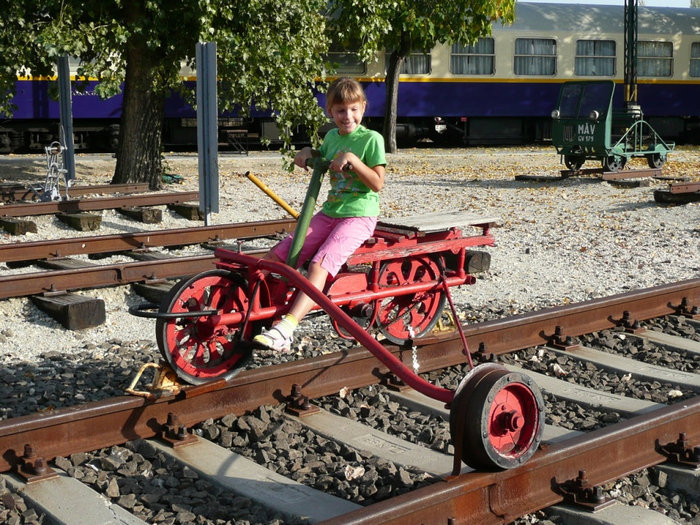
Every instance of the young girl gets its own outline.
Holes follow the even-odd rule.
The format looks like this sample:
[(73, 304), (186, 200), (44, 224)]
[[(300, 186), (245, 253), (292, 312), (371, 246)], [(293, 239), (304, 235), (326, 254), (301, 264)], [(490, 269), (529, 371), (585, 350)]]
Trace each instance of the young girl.
[[(299, 267), (311, 258), (308, 271), (308, 280), (319, 289), (323, 289), (329, 274), (334, 277), (341, 267), (358, 247), (373, 234), (379, 211), (378, 193), (384, 184), (386, 162), (383, 138), (380, 134), (360, 125), (367, 103), (365, 93), (358, 82), (349, 78), (339, 78), (330, 84), (326, 98), (326, 110), (338, 128), (327, 132), (320, 150), (322, 156), (331, 162), (328, 170), (331, 187), (322, 209), (311, 220), (305, 240), (298, 259)], [(274, 326), (253, 338), (257, 346), (284, 352), (290, 352), (294, 329), (315, 303), (306, 295), (299, 292), (288, 313)], [(277, 244), (265, 257), (272, 260), (285, 261), (292, 243), (292, 235)], [(306, 162), (311, 156), (311, 147), (305, 147), (296, 154), (294, 164), (307, 170)]]

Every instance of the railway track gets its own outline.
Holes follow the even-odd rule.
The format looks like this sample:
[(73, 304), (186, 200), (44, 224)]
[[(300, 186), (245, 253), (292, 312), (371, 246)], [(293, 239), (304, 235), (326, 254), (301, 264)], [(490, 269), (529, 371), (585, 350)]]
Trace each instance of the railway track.
[[(148, 184), (142, 183), (134, 183), (130, 184), (102, 184), (82, 185), (72, 186), (69, 191), (72, 197), (100, 194), (127, 193), (140, 193), (148, 191)], [(16, 203), (19, 201), (30, 201), (39, 199), (41, 195), (41, 190), (34, 190), (24, 185), (8, 183), (0, 184), (0, 201), (7, 203)]]
[[(575, 500), (584, 507), (604, 509), (610, 500), (608, 484), (631, 473), (665, 463), (653, 476), (677, 480), (700, 461), (700, 332), (697, 310), (700, 300), (698, 279), (463, 327), (476, 361), (497, 360), (514, 369), (526, 369), (546, 395), (548, 423), (540, 450), (524, 466), (501, 472), (474, 472), (465, 467), (458, 476), (451, 476), (452, 462), (444, 407), (399, 386), (369, 351), (348, 346), (317, 357), (272, 364), (262, 354), (234, 379), (185, 388), (150, 399), (138, 396), (102, 397), (85, 386), (82, 395), (93, 401), (51, 410), (50, 399), (34, 408), (36, 413), (19, 414), (0, 423), (0, 469), (12, 491), (1, 499), (5, 507), (37, 506), (37, 516), (71, 508), (73, 519), (79, 512), (68, 501), (74, 493), (83, 506), (98, 500), (94, 508), (128, 522), (216, 523), (222, 516), (262, 523), (280, 519), (286, 522), (373, 523), (507, 523), (546, 507), (548, 513), (565, 513), (569, 507), (550, 506)], [(391, 346), (391, 351), (409, 367), (415, 359), (429, 379), (451, 387), (466, 373), (460, 339), (452, 331), (433, 335), (414, 351)], [(141, 360), (155, 359), (153, 349), (137, 351)], [(676, 504), (686, 518), (693, 506)], [(309, 346), (329, 344), (324, 334)], [(577, 411), (589, 416), (575, 424)]]
[[(20, 297), (58, 291), (64, 291), (171, 279), (193, 274), (211, 268), (214, 258), (212, 250), (201, 250), (197, 255), (183, 256), (168, 252), (168, 248), (206, 244), (213, 246), (227, 241), (231, 242), (279, 234), (293, 230), (295, 220), (276, 220), (120, 234), (7, 244), (0, 245), (0, 261), (12, 267), (25, 267), (23, 272), (0, 276), (0, 298)], [(110, 264), (98, 264), (94, 260), (120, 253), (123, 257), (122, 262)], [(92, 260), (79, 259), (75, 256), (91, 256)]]
[(35, 216), (62, 213), (73, 213), (143, 206), (154, 206), (198, 201), (199, 195), (197, 191), (188, 192), (177, 192), (123, 195), (112, 197), (107, 197), (84, 199), (76, 199), (41, 202), (10, 203), (0, 206), (0, 217), (20, 217)]

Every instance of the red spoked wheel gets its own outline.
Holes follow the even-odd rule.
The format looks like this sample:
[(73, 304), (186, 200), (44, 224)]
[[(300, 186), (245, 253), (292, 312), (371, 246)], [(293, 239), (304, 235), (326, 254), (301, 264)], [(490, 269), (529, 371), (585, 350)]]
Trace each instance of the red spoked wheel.
[(441, 274), (442, 263), (430, 257), (410, 257), (405, 259), (389, 261), (382, 264), (379, 276), (379, 288), (396, 288), (397, 295), (382, 300), (378, 303), (375, 323), (380, 332), (391, 342), (401, 345), (408, 341), (419, 338), (432, 330), (439, 319), (445, 305), (446, 297), (438, 284), (426, 291), (401, 295), (401, 287), (421, 282), (438, 281)]
[(508, 469), (519, 466), (529, 459), (538, 448), (544, 427), (544, 402), (541, 392), (533, 380), (523, 373), (512, 372), (498, 364), (482, 364), (473, 369), (463, 380), (457, 390), (451, 406), (450, 424), (455, 453), (465, 463), (473, 468), (490, 470), (495, 468)]
[[(215, 325), (210, 322), (212, 314), (239, 312), (246, 313), (249, 307), (248, 287), (244, 277), (224, 270), (211, 270), (183, 280), (174, 286), (161, 304), (159, 312), (169, 316), (156, 319), (156, 337), (161, 353), (180, 378), (192, 384), (200, 384), (215, 378), (229, 379), (236, 374), (251, 355), (251, 347), (243, 341), (249, 341), (259, 327), (249, 323), (244, 334), (239, 333), (243, 323), (235, 326)], [(172, 314), (183, 314), (182, 318)]]

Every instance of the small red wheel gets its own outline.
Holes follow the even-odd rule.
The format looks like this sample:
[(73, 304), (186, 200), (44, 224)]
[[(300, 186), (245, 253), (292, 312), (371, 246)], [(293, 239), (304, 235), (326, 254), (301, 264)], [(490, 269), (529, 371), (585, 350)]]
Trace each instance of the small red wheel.
[[(248, 287), (242, 276), (223, 270), (211, 270), (183, 280), (174, 286), (162, 302), (159, 312), (171, 314), (189, 314), (182, 317), (171, 316), (156, 319), (156, 337), (161, 353), (180, 378), (192, 384), (200, 384), (214, 378), (229, 379), (237, 373), (250, 356), (252, 348), (243, 342), (250, 339), (257, 327), (249, 324), (244, 335), (240, 333), (240, 326), (214, 325), (208, 321), (211, 315), (234, 312), (246, 312), (249, 307)], [(192, 315), (202, 311), (202, 316)]]
[(544, 403), (542, 395), (535, 383), (526, 374), (511, 371), (497, 364), (478, 365), (463, 380), (455, 393), (450, 414), (450, 424), (455, 451), (466, 464), (476, 469), (513, 468), (522, 464), (532, 456), (538, 448), (544, 427)]
[(446, 297), (443, 291), (437, 285), (433, 288), (424, 292), (401, 295), (401, 287), (416, 283), (432, 281), (438, 281), (441, 274), (441, 260), (437, 262), (431, 257), (409, 257), (405, 259), (388, 261), (382, 264), (379, 276), (379, 286), (383, 288), (392, 287), (397, 289), (397, 295), (383, 300), (378, 305), (375, 323), (381, 333), (391, 342), (401, 345), (411, 340), (419, 338), (431, 331), (439, 319), (445, 305)]

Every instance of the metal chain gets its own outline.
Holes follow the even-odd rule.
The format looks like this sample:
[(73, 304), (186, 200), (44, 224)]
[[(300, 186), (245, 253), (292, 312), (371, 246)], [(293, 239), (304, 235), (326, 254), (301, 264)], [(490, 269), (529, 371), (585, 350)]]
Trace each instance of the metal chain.
[[(417, 346), (414, 344), (412, 347), (412, 364), (414, 373), (418, 374), (419, 368)], [(408, 329), (409, 335), (413, 341), (415, 334), (413, 327), (409, 325)]]

